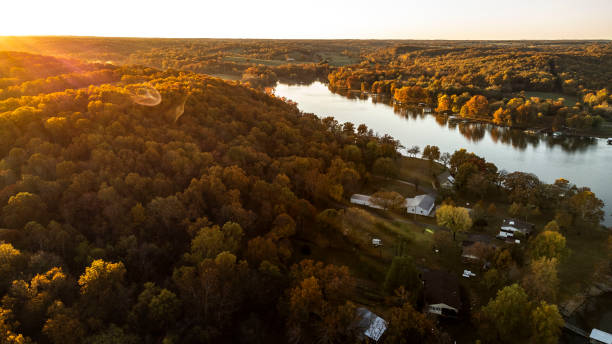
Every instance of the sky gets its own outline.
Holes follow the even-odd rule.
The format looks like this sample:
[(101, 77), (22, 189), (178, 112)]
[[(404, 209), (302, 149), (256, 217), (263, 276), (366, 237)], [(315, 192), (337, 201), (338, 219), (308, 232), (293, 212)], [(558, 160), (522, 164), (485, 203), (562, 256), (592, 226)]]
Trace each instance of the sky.
[(82, 0), (18, 0), (5, 0), (0, 2), (0, 35), (64, 35), (87, 36), (199, 38), (307, 38), (406, 39), (459, 39), (482, 40), (523, 39), (612, 39), (612, 0), (418, 0), (368, 0), (337, 1), (331, 0), (265, 0), (255, 1), (220, 0), (210, 1), (171, 0), (167, 1), (113, 0), (86, 1)]

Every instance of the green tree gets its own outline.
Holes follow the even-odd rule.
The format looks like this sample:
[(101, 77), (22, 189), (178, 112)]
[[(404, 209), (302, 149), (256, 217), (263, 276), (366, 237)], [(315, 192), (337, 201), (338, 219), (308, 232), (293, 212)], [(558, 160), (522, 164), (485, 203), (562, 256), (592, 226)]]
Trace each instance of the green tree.
[(464, 232), (471, 228), (472, 224), (472, 220), (467, 209), (462, 207), (457, 207), (450, 205), (441, 205), (436, 211), (436, 219), (438, 225), (447, 227), (453, 234), (453, 240), (455, 240), (456, 234), (458, 232)]
[(386, 157), (383, 157), (376, 159), (373, 165), (372, 170), (375, 174), (381, 175), (387, 178), (393, 178), (397, 176), (398, 172), (398, 167), (393, 159)]
[(398, 288), (403, 286), (406, 290), (410, 292), (414, 302), (418, 296), (422, 285), (419, 275), (419, 272), (412, 257), (408, 256), (395, 256), (393, 259), (387, 272), (383, 287), (386, 292), (390, 294)]

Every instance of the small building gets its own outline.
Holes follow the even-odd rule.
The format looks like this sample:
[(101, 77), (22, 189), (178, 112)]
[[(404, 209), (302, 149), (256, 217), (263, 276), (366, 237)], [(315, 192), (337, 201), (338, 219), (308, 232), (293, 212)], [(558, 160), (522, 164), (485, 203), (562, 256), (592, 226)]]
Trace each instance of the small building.
[(359, 321), (358, 326), (362, 333), (362, 337), (366, 337), (369, 338), (375, 342), (378, 342), (386, 330), (387, 328), (387, 322), (383, 319), (378, 316), (367, 309), (360, 306), (357, 311), (359, 317)]
[(450, 171), (446, 170), (438, 175), (436, 178), (437, 178), (438, 186), (439, 184), (440, 188), (448, 189), (453, 187), (455, 181), (454, 177), (450, 174)]
[(530, 234), (534, 230), (535, 226), (534, 224), (518, 220), (519, 219), (504, 219), (500, 229), (504, 232), (515, 234), (518, 232), (526, 236)]
[(425, 216), (430, 216), (435, 205), (435, 197), (428, 194), (423, 194), (425, 195), (420, 195), (413, 198), (406, 198), (405, 204), (407, 209), (407, 213), (414, 214)]
[(612, 145), (612, 138), (608, 138), (607, 140), (607, 144)]
[(591, 344), (612, 344), (612, 334), (602, 331), (598, 329), (592, 329), (592, 330), (589, 336), (589, 340)]
[(381, 239), (377, 238), (373, 238), (372, 241), (372, 245), (377, 247), (382, 245)]
[(371, 202), (371, 196), (360, 194), (353, 194), (350, 199), (350, 202), (354, 204), (364, 205), (373, 208), (379, 209), (383, 209), (384, 208)]
[(450, 317), (454, 318), (458, 316), (461, 305), (460, 292), (458, 278), (452, 274), (442, 271), (429, 271), (423, 273), (422, 277), (424, 286), (424, 295), (426, 306), (426, 311), (430, 313), (446, 317)]

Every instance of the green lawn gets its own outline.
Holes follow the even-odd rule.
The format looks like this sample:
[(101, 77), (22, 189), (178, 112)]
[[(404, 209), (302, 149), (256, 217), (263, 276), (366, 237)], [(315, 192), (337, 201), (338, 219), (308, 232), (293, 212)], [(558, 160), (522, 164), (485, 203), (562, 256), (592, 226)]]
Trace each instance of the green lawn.
[(526, 91), (525, 94), (528, 97), (538, 97), (541, 99), (549, 99), (556, 100), (559, 98), (565, 98), (564, 105), (569, 106), (573, 106), (578, 100), (576, 96), (568, 95), (560, 93), (552, 92), (544, 92), (530, 91)]

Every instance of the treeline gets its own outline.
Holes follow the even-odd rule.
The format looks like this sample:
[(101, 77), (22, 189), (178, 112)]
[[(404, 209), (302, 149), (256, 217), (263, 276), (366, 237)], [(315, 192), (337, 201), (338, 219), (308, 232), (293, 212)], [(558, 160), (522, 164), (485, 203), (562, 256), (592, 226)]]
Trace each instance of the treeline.
[[(498, 124), (523, 127), (536, 125), (556, 128), (567, 127), (581, 129), (596, 127), (605, 119), (612, 120), (610, 90), (612, 77), (609, 71), (612, 66), (612, 47), (607, 43), (595, 44), (588, 43), (557, 45), (542, 44), (523, 48), (519, 44), (500, 47), (490, 44), (463, 46), (459, 43), (454, 47), (443, 48), (414, 46), (398, 46), (380, 49), (365, 56), (359, 65), (340, 67), (328, 75), (330, 88), (356, 90), (372, 93), (392, 98), (400, 103), (429, 103), (440, 113), (456, 113), (466, 117), (486, 119)], [(572, 97), (578, 96), (580, 102), (570, 105), (563, 99), (552, 100), (526, 95), (525, 91), (560, 92)]]

